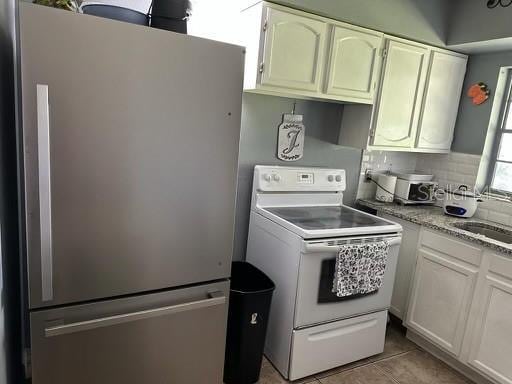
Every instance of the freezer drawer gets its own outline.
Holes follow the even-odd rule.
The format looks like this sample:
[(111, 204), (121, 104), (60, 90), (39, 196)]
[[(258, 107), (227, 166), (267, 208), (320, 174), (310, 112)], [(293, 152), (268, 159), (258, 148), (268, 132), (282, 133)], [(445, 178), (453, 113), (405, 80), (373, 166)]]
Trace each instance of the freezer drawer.
[(142, 384), (170, 384), (174, 383), (201, 384), (207, 383), (218, 384), (222, 383), (229, 283), (223, 282), (208, 285), (148, 295), (56, 309), (39, 311), (31, 314), (32, 362), (33, 384)]
[(289, 379), (294, 380), (343, 365), (383, 352), (384, 346), (387, 317), (387, 311), (382, 311), (349, 319), (294, 331), (293, 336)]

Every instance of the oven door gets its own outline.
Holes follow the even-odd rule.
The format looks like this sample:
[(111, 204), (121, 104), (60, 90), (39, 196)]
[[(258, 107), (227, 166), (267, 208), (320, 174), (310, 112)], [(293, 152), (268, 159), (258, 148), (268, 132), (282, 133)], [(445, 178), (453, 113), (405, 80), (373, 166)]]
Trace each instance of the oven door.
[[(295, 328), (305, 327), (317, 324), (387, 309), (390, 305), (401, 238), (400, 234), (390, 236), (357, 237), (303, 241), (300, 266), (295, 320), (294, 324)], [(374, 242), (387, 239), (390, 244), (389, 252), (383, 285), (378, 291), (365, 295), (358, 295), (342, 298), (337, 297), (332, 291), (334, 278), (336, 257), (339, 251), (339, 246), (347, 243)]]

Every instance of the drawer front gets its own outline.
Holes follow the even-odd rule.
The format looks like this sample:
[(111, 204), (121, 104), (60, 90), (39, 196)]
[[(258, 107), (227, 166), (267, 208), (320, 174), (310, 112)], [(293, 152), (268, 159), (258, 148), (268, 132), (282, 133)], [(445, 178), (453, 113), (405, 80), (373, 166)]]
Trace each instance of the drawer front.
[(489, 271), (496, 274), (507, 278), (512, 280), (512, 257), (501, 256), (495, 254), (491, 256)]
[(421, 240), (421, 245), (460, 260), (476, 266), (480, 266), (482, 259), (482, 249), (468, 244), (465, 242), (458, 240), (451, 236), (441, 234), (428, 230), (424, 230)]
[(387, 317), (387, 310), (376, 313), (295, 331), (293, 335), (292, 349), (289, 380), (294, 380), (365, 358), (383, 352)]
[(213, 284), (135, 297), (36, 312), (31, 314), (32, 350), (32, 383), (37, 384), (111, 384), (115, 383), (132, 384), (148, 383), (157, 384), (182, 383), (192, 384), (221, 383), (222, 377), (226, 331), (227, 305), (229, 286), (227, 282)]

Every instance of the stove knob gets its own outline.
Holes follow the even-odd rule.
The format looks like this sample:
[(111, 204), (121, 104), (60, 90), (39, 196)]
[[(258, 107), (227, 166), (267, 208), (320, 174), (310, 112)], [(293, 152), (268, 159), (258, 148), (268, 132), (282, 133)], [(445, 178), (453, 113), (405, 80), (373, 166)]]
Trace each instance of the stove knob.
[(328, 175), (327, 179), (328, 179), (329, 182), (333, 182), (334, 180), (334, 176), (332, 175)]
[(336, 182), (341, 182), (342, 180), (342, 179), (341, 175), (337, 175), (336, 178)]
[(264, 174), (263, 177), (264, 180), (268, 182), (272, 181), (271, 180), (271, 175), (269, 174)]
[(279, 182), (281, 180), (281, 176), (278, 174), (273, 174), (273, 180), (277, 182)]

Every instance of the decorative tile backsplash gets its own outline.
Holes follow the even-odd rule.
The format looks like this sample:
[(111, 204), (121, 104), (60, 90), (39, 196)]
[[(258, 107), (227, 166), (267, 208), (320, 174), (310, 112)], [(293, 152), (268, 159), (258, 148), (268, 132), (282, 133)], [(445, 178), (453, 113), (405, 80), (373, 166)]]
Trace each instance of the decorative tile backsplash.
[[(371, 169), (374, 176), (389, 170), (396, 171), (415, 171), (421, 173), (434, 174), (434, 180), (438, 182), (440, 189), (450, 187), (454, 189), (463, 184), (471, 188), (475, 187), (481, 156), (461, 153), (434, 154), (376, 151), (364, 151), (363, 156), (357, 198), (371, 198), (375, 197), (376, 186), (374, 182), (365, 182), (365, 173), (367, 169)], [(485, 198), (479, 206), (474, 218), (483, 219), (506, 225), (512, 225), (512, 202)], [(442, 205), (442, 201), (438, 201), (438, 205)]]
[(367, 170), (370, 170), (374, 176), (380, 173), (384, 173), (389, 170), (396, 171), (414, 171), (416, 168), (417, 153), (378, 151), (363, 151), (361, 171), (359, 182), (357, 198), (372, 198), (375, 196), (376, 188), (376, 183), (365, 181), (365, 175)]
[(435, 180), (439, 183), (439, 187), (443, 189), (449, 187), (455, 189), (463, 184), (473, 189), (475, 186), (480, 160), (480, 156), (453, 152), (448, 154), (418, 154), (416, 170), (423, 173), (433, 174)]

